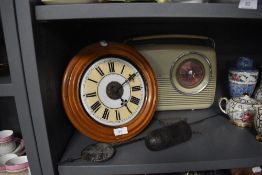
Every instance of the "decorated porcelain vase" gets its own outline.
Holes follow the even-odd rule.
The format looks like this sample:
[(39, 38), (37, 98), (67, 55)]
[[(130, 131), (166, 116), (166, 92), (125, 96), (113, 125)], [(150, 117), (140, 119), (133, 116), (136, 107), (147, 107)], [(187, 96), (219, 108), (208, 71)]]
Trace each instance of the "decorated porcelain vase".
[(245, 93), (249, 94), (251, 96), (254, 91), (255, 87), (257, 82), (258, 76), (259, 71), (253, 67), (253, 60), (247, 57), (240, 57), (237, 61), (235, 67), (229, 70), (228, 78), (229, 80), (229, 90), (231, 97), (237, 97), (242, 95)]
[[(222, 97), (219, 101), (219, 107), (221, 111), (229, 116), (231, 122), (236, 125), (240, 127), (251, 127), (253, 124), (255, 112), (255, 108), (254, 105), (258, 105), (258, 101), (257, 101), (249, 96), (250, 95), (245, 94), (245, 95), (239, 97), (235, 97), (230, 99), (225, 98), (227, 97)], [(222, 103), (224, 100), (226, 104), (225, 106), (225, 109), (223, 108)]]
[(255, 106), (255, 111), (254, 122), (254, 126), (257, 132), (256, 138), (258, 141), (262, 141), (262, 105), (255, 105), (254, 108)]

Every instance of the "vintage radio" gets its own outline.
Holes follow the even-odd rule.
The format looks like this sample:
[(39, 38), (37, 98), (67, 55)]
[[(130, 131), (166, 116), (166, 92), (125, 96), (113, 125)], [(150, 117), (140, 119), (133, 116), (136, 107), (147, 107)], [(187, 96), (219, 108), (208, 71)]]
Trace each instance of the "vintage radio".
[(158, 104), (157, 111), (171, 110), (194, 109), (201, 109), (210, 107), (214, 101), (216, 86), (216, 75), (217, 69), (216, 62), (215, 43), (211, 38), (200, 36), (178, 35), (159, 35), (155, 36), (138, 37), (128, 40), (127, 43), (133, 45), (148, 61), (151, 65), (156, 76), (158, 84)]

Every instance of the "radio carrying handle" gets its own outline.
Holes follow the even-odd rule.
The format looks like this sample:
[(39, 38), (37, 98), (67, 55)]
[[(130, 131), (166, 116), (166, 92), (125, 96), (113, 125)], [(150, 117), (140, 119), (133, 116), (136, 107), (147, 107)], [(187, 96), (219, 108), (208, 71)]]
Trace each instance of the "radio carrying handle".
[(210, 42), (211, 47), (215, 49), (215, 43), (213, 39), (209, 37), (202, 36), (196, 35), (188, 35), (170, 34), (167, 34), (163, 35), (153, 35), (145, 36), (130, 38), (123, 42), (127, 44), (136, 42), (136, 43), (149, 41), (152, 40), (163, 40), (168, 39), (166, 40), (175, 39), (195, 39), (199, 40), (208, 41)]

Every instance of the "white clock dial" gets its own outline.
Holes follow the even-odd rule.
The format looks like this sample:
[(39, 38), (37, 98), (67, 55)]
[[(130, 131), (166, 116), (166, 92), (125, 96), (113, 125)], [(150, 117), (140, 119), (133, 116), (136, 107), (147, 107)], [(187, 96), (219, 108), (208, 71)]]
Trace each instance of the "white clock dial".
[(142, 108), (145, 100), (145, 92), (146, 94), (145, 84), (142, 76), (137, 68), (135, 67), (129, 62), (121, 58), (113, 57), (105, 57), (95, 62), (91, 66), (86, 69), (80, 82), (80, 96), (82, 104), (85, 110), (93, 119), (102, 124), (109, 126), (117, 126), (125, 124), (135, 118)]

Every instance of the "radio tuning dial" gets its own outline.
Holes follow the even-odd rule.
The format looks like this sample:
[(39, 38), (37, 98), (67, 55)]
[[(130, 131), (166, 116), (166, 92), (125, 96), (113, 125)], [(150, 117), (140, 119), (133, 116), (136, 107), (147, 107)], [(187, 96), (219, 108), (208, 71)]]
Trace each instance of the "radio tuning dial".
[(197, 52), (190, 52), (185, 54), (184, 54), (177, 58), (170, 70), (170, 77), (171, 83), (176, 90), (182, 94), (190, 95), (199, 93), (200, 92), (208, 85), (211, 74), (211, 65), (209, 59), (203, 55)]
[(202, 63), (197, 60), (193, 59), (190, 59), (183, 61), (178, 67), (176, 75), (178, 82), (180, 85), (186, 88), (193, 88), (197, 86), (201, 83), (203, 79), (205, 74), (205, 70)]

